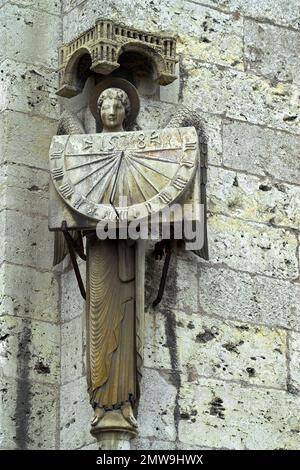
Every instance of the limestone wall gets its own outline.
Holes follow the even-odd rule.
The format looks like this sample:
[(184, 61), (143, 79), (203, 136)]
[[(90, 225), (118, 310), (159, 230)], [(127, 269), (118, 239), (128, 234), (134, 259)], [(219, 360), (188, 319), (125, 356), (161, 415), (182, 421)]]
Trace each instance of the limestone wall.
[(145, 365), (138, 419), (140, 435), (132, 447), (147, 449), (203, 449), (207, 448), (250, 449), (298, 449), (300, 445), (300, 306), (299, 264), (300, 194), (299, 45), (300, 6), (298, 0), (88, 0), (19, 0), (15, 2), (0, 2), (0, 18), (6, 25), (0, 33), (4, 48), (0, 53), (0, 130), (2, 243), (1, 248), (1, 308), (0, 353), (1, 369), (0, 447), (91, 449), (96, 447), (89, 433), (90, 409), (86, 390), (85, 361), (84, 305), (67, 261), (55, 271), (51, 270), (52, 235), (47, 232), (47, 152), (61, 106), (76, 109), (90, 123), (85, 107), (85, 95), (67, 103), (54, 95), (56, 84), (56, 47), (92, 25), (98, 16), (111, 17), (141, 29), (177, 34), (180, 80), (160, 90), (160, 100), (143, 97), (140, 125), (145, 128), (164, 126), (180, 102), (193, 106), (202, 117), (209, 139), (208, 193), (210, 262), (205, 262), (192, 253), (179, 251), (173, 259), (163, 301), (155, 310), (150, 307), (158, 288), (162, 266), (148, 253), (146, 279), (146, 324)]

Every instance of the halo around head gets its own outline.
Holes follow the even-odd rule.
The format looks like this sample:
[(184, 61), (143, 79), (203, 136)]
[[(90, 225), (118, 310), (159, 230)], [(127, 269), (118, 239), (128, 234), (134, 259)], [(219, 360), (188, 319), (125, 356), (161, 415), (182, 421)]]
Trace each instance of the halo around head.
[(98, 122), (99, 116), (97, 108), (97, 102), (100, 95), (103, 91), (109, 88), (118, 88), (126, 92), (130, 102), (130, 111), (125, 120), (126, 125), (132, 124), (135, 120), (139, 112), (140, 106), (140, 102), (137, 90), (130, 82), (124, 79), (116, 77), (112, 77), (103, 80), (97, 84), (93, 93), (90, 100), (90, 109), (93, 115)]

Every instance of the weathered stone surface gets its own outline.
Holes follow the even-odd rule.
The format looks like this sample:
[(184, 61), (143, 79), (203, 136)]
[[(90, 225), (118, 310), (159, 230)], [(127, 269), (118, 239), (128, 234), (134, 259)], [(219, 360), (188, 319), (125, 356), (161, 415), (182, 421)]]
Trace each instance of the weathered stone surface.
[(144, 350), (144, 366), (147, 367), (157, 369), (172, 369), (171, 359), (168, 346), (166, 333), (167, 323), (166, 318), (161, 313), (150, 310), (145, 312), (145, 327)]
[(285, 281), (269, 278), (262, 276), (254, 276), (244, 273), (231, 271), (223, 268), (213, 267), (204, 264), (200, 264), (200, 270), (199, 287), (200, 291), (199, 298), (200, 310), (209, 315), (216, 315), (222, 318), (230, 318), (251, 323), (269, 325), (273, 327), (281, 327), (298, 330), (300, 329), (300, 308), (299, 304), (300, 288), (299, 284), (296, 284)]
[(155, 440), (148, 439), (144, 439), (136, 438), (131, 441), (131, 450), (176, 450), (176, 443), (174, 442), (162, 441), (154, 439)]
[(60, 39), (60, 22), (56, 16), (43, 12), (33, 10), (8, 3), (2, 11), (0, 37), (1, 42), (0, 61), (4, 59), (8, 58), (22, 62), (22, 61), (34, 64), (40, 64), (55, 68), (57, 67), (57, 49)]
[[(218, 8), (224, 11), (232, 13), (236, 15), (243, 14), (241, 15), (249, 16), (261, 21), (267, 20), (272, 21), (278, 24), (298, 29), (299, 27), (300, 8), (298, 0), (290, 0), (287, 2), (283, 2), (280, 0), (256, 0), (252, 1), (246, 0), (205, 0), (205, 4)], [(204, 3), (204, 0), (192, 0), (193, 3)]]
[(58, 280), (54, 273), (48, 272), (41, 272), (29, 267), (14, 265), (7, 263), (2, 263), (0, 271), (0, 295), (1, 311), (0, 315), (15, 315), (21, 317), (52, 322), (58, 322), (59, 306), (59, 295)]
[(261, 326), (255, 326), (245, 323), (226, 321), (197, 314), (187, 315), (182, 312), (176, 312), (176, 343), (168, 344), (168, 331), (164, 316), (158, 312), (149, 316), (152, 321), (148, 326), (147, 330), (153, 332), (152, 338), (148, 333), (145, 340), (145, 367), (164, 369), (162, 368), (172, 369), (170, 358), (176, 355), (177, 367), (190, 381), (203, 376), (219, 379), (239, 381), (243, 383), (280, 388), (286, 388), (287, 381), (286, 348), (286, 331), (281, 329), (272, 329)]
[(286, 330), (274, 329), (237, 322), (226, 321), (198, 315), (186, 315), (181, 312), (176, 312), (177, 326), (177, 346), (179, 367), (183, 370), (188, 381), (194, 382), (195, 378), (203, 376), (226, 380), (234, 380), (257, 385), (279, 388), (286, 388), (287, 373), (286, 358)]
[(300, 178), (300, 137), (286, 133), (254, 126), (239, 122), (225, 121), (223, 133), (224, 145), (223, 163), (227, 166), (236, 169), (264, 176), (270, 176), (276, 179), (299, 184)]
[[(63, 322), (67, 322), (79, 316), (84, 314), (85, 306), (85, 301), (81, 296), (75, 274), (70, 262), (69, 255), (62, 264), (64, 267), (69, 266), (68, 270), (64, 271), (61, 277), (61, 318)], [(78, 260), (78, 263), (80, 267), (80, 270), (83, 281), (85, 284), (85, 262)]]
[[(77, 7), (64, 16), (63, 22), (64, 42), (68, 42), (83, 30), (92, 26), (95, 20), (94, 12), (97, 8), (97, 15), (105, 17), (110, 16), (131, 26), (155, 32), (161, 32), (177, 35), (178, 52), (191, 55), (205, 61), (236, 67), (243, 69), (243, 21), (237, 17), (216, 11), (195, 3), (177, 2), (170, 0), (148, 0), (141, 2), (137, 0), (124, 0), (118, 3), (117, 7), (108, 0), (100, 2), (96, 0), (89, 0), (84, 3), (77, 4)], [(80, 16), (81, 22), (77, 23)]]
[(26, 379), (46, 383), (56, 383), (59, 377), (60, 357), (60, 337), (59, 326), (44, 322), (33, 321), (27, 318), (23, 319), (6, 315), (0, 317), (0, 353), (1, 371), (4, 376), (18, 378), (23, 378), (26, 373)]
[(1, 416), (0, 425), (0, 448), (5, 449), (55, 449), (57, 425), (56, 417), (57, 411), (57, 389), (53, 385), (49, 385), (18, 380), (1, 376), (0, 381), (1, 396), (0, 407)]
[[(198, 284), (197, 277), (197, 264), (187, 259), (178, 257), (174, 254), (171, 258), (163, 297), (161, 303), (154, 310), (162, 310), (168, 312), (174, 308), (182, 310), (188, 313), (198, 311), (198, 305), (197, 288)], [(151, 312), (151, 307), (152, 303), (157, 296), (164, 262), (164, 259), (160, 261), (154, 259), (152, 251), (150, 251), (147, 258), (146, 275), (146, 302)]]
[(296, 53), (300, 48), (300, 37), (298, 32), (293, 32), (289, 30), (266, 24), (261, 24), (250, 20), (245, 20), (245, 57), (248, 69), (252, 70), (256, 73), (279, 80), (295, 80), (299, 80), (300, 63), (299, 54)]
[(216, 215), (210, 217), (208, 221), (209, 233), (210, 255), (210, 261), (213, 263), (223, 263), (232, 268), (259, 274), (264, 274), (278, 278), (295, 279), (299, 276), (296, 251), (297, 247), (297, 239), (294, 233), (285, 229), (276, 229), (263, 224), (259, 224), (251, 223), (223, 216)]
[(57, 74), (50, 69), (44, 67), (40, 67), (24, 63), (19, 63), (7, 58), (0, 64), (0, 112), (7, 109), (43, 116), (47, 118), (57, 118), (59, 114), (58, 98), (55, 94), (57, 87)]
[(212, 447), (223, 447), (231, 449), (286, 449), (295, 450), (299, 448), (300, 442), (299, 430), (300, 426), (299, 414), (300, 406), (300, 398), (292, 396), (286, 392), (269, 389), (260, 389), (252, 387), (246, 388), (236, 384), (225, 383), (207, 379), (200, 379), (192, 383), (183, 383), (180, 393), (181, 420), (179, 424), (179, 440), (184, 443)]
[(289, 347), (290, 361), (289, 365), (290, 371), (290, 386), (294, 389), (300, 392), (300, 333), (296, 332), (289, 332)]
[[(25, 265), (36, 268), (52, 270), (53, 250), (53, 234), (48, 231), (47, 219), (36, 216), (34, 222), (30, 216), (11, 210), (3, 210), (0, 215), (2, 234), (4, 241), (0, 255), (0, 263), (6, 261), (17, 264)], [(12, 236), (14, 243), (11, 243)]]
[[(44, 169), (48, 171), (48, 155), (52, 136), (56, 134), (57, 122), (36, 116), (30, 116), (22, 113), (7, 111), (0, 115), (0, 161), (12, 163), (23, 164), (33, 167)], [(39, 186), (41, 182), (39, 176), (31, 170), (32, 174), (31, 178), (36, 177), (35, 186)], [(42, 180), (44, 185), (44, 177)]]
[(0, 211), (4, 209), (10, 209), (24, 212), (28, 214), (46, 216), (48, 213), (48, 188), (49, 176), (48, 172), (22, 166), (11, 164), (1, 164), (0, 187)]
[(98, 451), (98, 446), (96, 441), (90, 444), (86, 445), (85, 445), (78, 450), (89, 450), (89, 451), (91, 450)]
[[(171, 383), (167, 373), (165, 376), (154, 370), (148, 369), (144, 369), (141, 387), (141, 396), (139, 408), (138, 420), (140, 437), (143, 438), (155, 437), (155, 439), (160, 440), (174, 441), (176, 438), (176, 434), (174, 418), (174, 412), (176, 392), (175, 386)], [(149, 407), (149, 402), (152, 405)]]
[[(50, 0), (52, 1), (46, 0), (18, 0), (17, 3), (23, 7), (32, 7), (36, 9), (46, 11), (53, 14), (60, 15), (61, 11), (61, 0)], [(0, 8), (3, 4), (3, 7), (7, 2), (8, 4), (7, 0), (0, 0)]]
[(61, 383), (63, 384), (83, 376), (84, 371), (83, 368), (83, 333), (82, 324), (83, 320), (81, 316), (80, 316), (62, 325), (61, 330)]
[(86, 377), (77, 379), (62, 386), (60, 399), (61, 407), (60, 411), (61, 415), (61, 419), (60, 423), (61, 427), (60, 440), (60, 449), (75, 449), (85, 445), (94, 443), (94, 439), (90, 433), (90, 419), (93, 415), (93, 411), (89, 403), (89, 399), (87, 389)]
[[(175, 115), (177, 108), (175, 105), (164, 102), (159, 103), (152, 100), (141, 99), (141, 107), (142, 111), (139, 116), (138, 121), (139, 126), (144, 129), (157, 129), (165, 127), (168, 123), (173, 115)], [(197, 111), (203, 123), (203, 127), (207, 135), (209, 144), (208, 159), (210, 164), (220, 165), (222, 161), (222, 120), (217, 116), (213, 116), (205, 112)]]
[(275, 183), (269, 178), (264, 178), (211, 166), (208, 171), (208, 184), (207, 188), (208, 198), (208, 208), (211, 213), (218, 214), (222, 214), (247, 220), (272, 224), (278, 226), (283, 226), (300, 229), (300, 187), (290, 185), (283, 183)]
[(198, 62), (187, 58), (183, 60), (185, 78), (183, 89), (183, 99), (185, 104), (198, 108), (204, 111), (223, 115), (240, 120), (244, 120), (256, 124), (260, 124), (297, 133), (300, 133), (300, 107), (298, 97), (299, 91), (297, 86), (289, 83), (278, 83), (250, 73), (246, 73), (231, 69), (207, 65), (203, 65)]

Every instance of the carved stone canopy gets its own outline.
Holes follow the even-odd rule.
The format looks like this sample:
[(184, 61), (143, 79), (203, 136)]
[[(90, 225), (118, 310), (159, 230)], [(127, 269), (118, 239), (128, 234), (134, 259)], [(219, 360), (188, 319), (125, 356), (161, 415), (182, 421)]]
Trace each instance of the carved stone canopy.
[(59, 48), (59, 86), (58, 95), (69, 98), (80, 93), (84, 85), (84, 74), (81, 69), (87, 69), (98, 74), (107, 75), (120, 67), (119, 59), (122, 54), (126, 52), (135, 52), (145, 56), (152, 62), (155, 73), (154, 79), (161, 85), (166, 85), (173, 82), (177, 77), (175, 74), (176, 54), (176, 41), (174, 38), (130, 28), (108, 19), (100, 19), (96, 21), (95, 26), (87, 30), (73, 40)]

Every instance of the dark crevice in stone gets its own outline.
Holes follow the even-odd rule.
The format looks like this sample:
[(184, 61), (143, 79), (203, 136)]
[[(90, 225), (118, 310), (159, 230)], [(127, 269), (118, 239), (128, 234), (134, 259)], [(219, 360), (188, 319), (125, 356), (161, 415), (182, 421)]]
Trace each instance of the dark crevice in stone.
[(3, 335), (1, 338), (0, 336), (0, 341), (3, 341), (9, 337), (9, 334), (7, 334)]
[(50, 368), (49, 366), (44, 364), (42, 361), (38, 361), (36, 365), (35, 366), (35, 370), (40, 374), (49, 374), (50, 372)]
[(225, 417), (224, 413), (225, 409), (223, 405), (223, 401), (222, 399), (218, 397), (214, 397), (212, 401), (210, 403), (211, 407), (210, 408), (210, 414), (216, 416), (221, 419), (225, 419)]
[(196, 337), (196, 342), (201, 343), (206, 343), (214, 339), (216, 335), (216, 334), (209, 330), (205, 330), (204, 333), (199, 333)]
[(28, 433), (29, 429), (29, 424), (31, 412), (31, 385), (29, 381), (29, 363), (31, 355), (29, 347), (31, 340), (31, 321), (27, 319), (24, 321), (18, 348), (17, 356), (18, 360), (18, 369), (20, 378), (17, 382), (17, 392), (15, 412), (16, 434), (15, 440), (17, 448), (23, 450), (27, 449), (27, 446), (29, 439)]
[(165, 319), (165, 323), (166, 345), (168, 347), (170, 356), (170, 360), (172, 368), (172, 372), (170, 375), (170, 380), (176, 388), (176, 392), (174, 412), (174, 419), (177, 438), (178, 439), (179, 434), (178, 430), (180, 418), (179, 393), (180, 395), (181, 379), (180, 373), (178, 370), (178, 357), (177, 348), (176, 325), (176, 318), (174, 313), (169, 310), (165, 310), (163, 313)]

